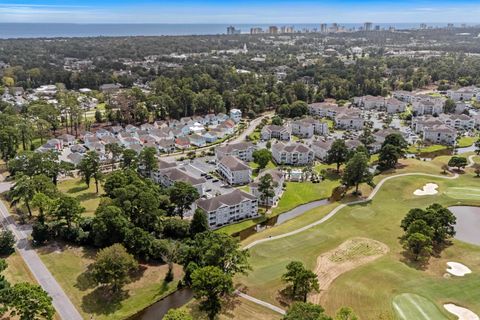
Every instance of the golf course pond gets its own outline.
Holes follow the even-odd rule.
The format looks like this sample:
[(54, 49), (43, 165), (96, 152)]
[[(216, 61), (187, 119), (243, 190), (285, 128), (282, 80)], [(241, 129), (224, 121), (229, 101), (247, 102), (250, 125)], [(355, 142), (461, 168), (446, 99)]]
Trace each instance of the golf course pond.
[(476, 245), (480, 245), (480, 207), (468, 206), (453, 206), (448, 209), (456, 216), (457, 220), (455, 227), (456, 233), (455, 238), (464, 242)]

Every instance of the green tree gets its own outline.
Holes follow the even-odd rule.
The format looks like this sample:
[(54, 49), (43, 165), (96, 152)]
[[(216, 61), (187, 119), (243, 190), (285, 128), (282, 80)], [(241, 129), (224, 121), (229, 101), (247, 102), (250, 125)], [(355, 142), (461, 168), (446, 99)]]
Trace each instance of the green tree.
[(159, 253), (162, 259), (168, 266), (168, 271), (165, 280), (168, 282), (172, 281), (174, 276), (173, 271), (173, 264), (178, 261), (179, 256), (180, 252), (180, 246), (178, 242), (176, 241), (170, 240), (166, 240), (162, 248), (160, 253)]
[(480, 155), (480, 139), (477, 139), (476, 143), (475, 141), (475, 151), (477, 155)]
[(268, 164), (272, 157), (272, 155), (270, 151), (266, 149), (259, 149), (254, 151), (252, 155), (253, 157), (254, 162), (258, 165), (258, 171), (259, 171), (265, 168)]
[(182, 249), (180, 262), (184, 267), (186, 275), (185, 279), (188, 284), (190, 280), (190, 275), (193, 270), (199, 267), (210, 266), (215, 266), (219, 268), (225, 273), (233, 276), (238, 273), (246, 274), (250, 267), (248, 260), (249, 254), (247, 250), (241, 250), (238, 240), (229, 235), (222, 233), (216, 233), (211, 231), (207, 231), (202, 233), (197, 234), (193, 239), (185, 241), (185, 244)]
[(0, 255), (4, 255), (3, 256), (12, 254), (15, 250), (15, 238), (13, 233), (9, 230), (2, 230), (4, 231), (0, 231)]
[(301, 117), (307, 114), (308, 112), (308, 106), (306, 102), (304, 101), (294, 101), (290, 106), (290, 117), (292, 118)]
[(467, 158), (458, 156), (455, 156), (451, 157), (448, 163), (448, 166), (457, 168), (457, 170), (461, 170), (461, 169), (466, 167), (468, 163)]
[(13, 314), (18, 315), (20, 320), (31, 320), (42, 319), (49, 320), (53, 319), (55, 312), (52, 302), (52, 298), (40, 286), (27, 283), (19, 283), (7, 290), (8, 298), (7, 306)]
[(456, 105), (455, 101), (453, 101), (453, 100), (449, 98), (445, 100), (443, 111), (444, 109), (444, 113), (455, 113)]
[(80, 201), (76, 198), (65, 195), (62, 194), (55, 202), (51, 208), (49, 214), (53, 217), (58, 221), (65, 220), (65, 221), (70, 229), (72, 223), (76, 223), (80, 218), (82, 213), (84, 212), (85, 208), (81, 206)]
[(222, 307), (222, 299), (232, 294), (234, 290), (232, 276), (223, 272), (220, 268), (213, 266), (207, 266), (196, 269), (191, 275), (192, 283), (191, 287), (194, 292), (194, 295), (196, 299), (200, 300), (200, 310), (206, 312), (210, 320), (214, 320), (221, 311)]
[(169, 190), (170, 197), (170, 201), (175, 205), (176, 209), (176, 215), (180, 216), (183, 220), (184, 215), (186, 211), (190, 210), (192, 204), (199, 198), (199, 194), (197, 189), (190, 184), (181, 181), (177, 181)]
[(379, 154), (378, 167), (382, 170), (390, 169), (395, 167), (401, 155), (398, 151), (398, 148), (392, 145), (388, 144), (381, 147)]
[(150, 177), (152, 172), (153, 171), (158, 168), (158, 164), (156, 156), (156, 149), (153, 147), (146, 147), (144, 148), (143, 148), (139, 155), (138, 160), (139, 158), (139, 166), (143, 172), (144, 172), (146, 177)]
[(22, 201), (24, 202), (30, 216), (32, 216), (32, 212), (30, 204), (35, 194), (35, 190), (34, 183), (32, 178), (26, 175), (20, 175), (16, 180), (14, 184), (9, 193), (10, 197), (12, 201), (12, 205), (15, 205)]
[(134, 150), (130, 149), (126, 149), (123, 151), (122, 158), (122, 167), (123, 169), (127, 168), (134, 169), (136, 170), (138, 165), (138, 156), (136, 152)]
[(134, 271), (138, 269), (138, 264), (132, 255), (129, 254), (121, 244), (116, 244), (98, 251), (95, 262), (92, 265), (92, 277), (97, 284), (109, 286), (112, 292), (117, 293), (122, 289), (124, 285), (130, 281), (130, 274)]
[(348, 307), (341, 307), (337, 312), (335, 316), (335, 320), (358, 320), (358, 318), (354, 313), (352, 309)]
[(102, 123), (103, 121), (103, 117), (101, 112), (98, 108), (95, 112), (95, 122), (98, 123)]
[(302, 262), (296, 261), (291, 261), (286, 267), (287, 270), (285, 274), (282, 275), (282, 280), (288, 284), (287, 290), (290, 291), (290, 297), (295, 300), (299, 298), (304, 302), (306, 302), (308, 294), (313, 291), (319, 291), (319, 286), (317, 277), (315, 273), (310, 270), (306, 269)]
[(337, 171), (338, 173), (340, 171), (340, 167), (347, 159), (349, 151), (343, 140), (338, 139), (333, 142), (333, 143), (327, 153), (326, 160), (327, 164), (331, 164), (335, 163), (337, 166)]
[(110, 157), (111, 165), (112, 166), (111, 170), (113, 171), (114, 169), (115, 163), (118, 162), (122, 155), (124, 149), (123, 148), (123, 147), (116, 143), (110, 143), (105, 145), (105, 149), (108, 155), (109, 153)]
[(209, 227), (207, 215), (205, 211), (199, 208), (197, 208), (190, 223), (190, 225), (189, 232), (191, 236), (194, 236), (195, 234), (204, 232), (210, 229), (209, 228)]
[(269, 205), (269, 200), (273, 198), (275, 195), (275, 189), (274, 191), (275, 185), (272, 175), (267, 173), (261, 177), (260, 177), (258, 185), (258, 190), (260, 194), (260, 198), (262, 201), (266, 205), (267, 209)]
[(355, 186), (355, 194), (358, 194), (358, 190), (360, 183), (371, 182), (372, 176), (369, 171), (368, 161), (366, 155), (362, 152), (357, 152), (347, 163), (343, 174), (342, 181), (347, 187)]
[(121, 209), (119, 207), (112, 205), (102, 205), (97, 208), (92, 224), (91, 236), (92, 236), (94, 244), (99, 247), (103, 247), (112, 245), (115, 243), (122, 243), (128, 230), (132, 228), (132, 224)]
[(431, 254), (433, 250), (432, 243), (432, 239), (425, 235), (419, 232), (410, 234), (405, 240), (404, 243), (404, 248), (413, 255), (415, 261), (423, 260), (427, 260)]
[(94, 151), (89, 151), (82, 159), (78, 166), (78, 171), (89, 188), (91, 179), (94, 179), (96, 188), (97, 195), (99, 191), (99, 183), (101, 179), (102, 181), (103, 176), (100, 167), (100, 159), (98, 153)]
[(331, 320), (331, 318), (326, 315), (324, 310), (321, 306), (312, 303), (300, 302), (295, 302), (290, 306), (282, 320)]
[(165, 315), (163, 318), (163, 320), (193, 320), (193, 319), (186, 310), (180, 309), (170, 309)]
[(53, 199), (42, 192), (37, 192), (32, 199), (31, 204), (32, 207), (38, 209), (38, 220), (40, 223), (44, 223), (45, 219), (45, 213), (49, 211), (54, 202), (54, 200)]

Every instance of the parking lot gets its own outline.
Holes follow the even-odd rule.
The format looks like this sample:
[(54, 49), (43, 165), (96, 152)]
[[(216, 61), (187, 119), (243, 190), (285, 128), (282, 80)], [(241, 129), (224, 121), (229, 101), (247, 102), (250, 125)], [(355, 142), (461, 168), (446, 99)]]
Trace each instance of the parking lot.
[(213, 161), (214, 161), (215, 157), (211, 156), (206, 156), (208, 157), (197, 158), (193, 160), (186, 160), (179, 163), (179, 166), (184, 167), (188, 173), (198, 178), (202, 177), (206, 179), (205, 189), (206, 197), (209, 198), (213, 197), (219, 194), (223, 194), (228, 193), (232, 191), (232, 187), (225, 183), (215, 175), (209, 174), (212, 172), (216, 172), (216, 166)]

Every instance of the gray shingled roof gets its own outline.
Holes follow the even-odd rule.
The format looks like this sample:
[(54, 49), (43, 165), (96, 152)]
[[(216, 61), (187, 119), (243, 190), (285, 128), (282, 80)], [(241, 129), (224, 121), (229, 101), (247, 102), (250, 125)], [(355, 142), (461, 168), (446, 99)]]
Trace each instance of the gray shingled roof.
[(223, 206), (232, 206), (240, 203), (246, 200), (256, 200), (256, 197), (250, 194), (238, 189), (237, 189), (232, 192), (208, 199), (202, 200), (197, 201), (197, 206), (204, 210), (208, 212), (214, 211)]
[(233, 156), (224, 156), (218, 163), (228, 168), (232, 171), (237, 171), (250, 170), (250, 167), (242, 161), (237, 158)]

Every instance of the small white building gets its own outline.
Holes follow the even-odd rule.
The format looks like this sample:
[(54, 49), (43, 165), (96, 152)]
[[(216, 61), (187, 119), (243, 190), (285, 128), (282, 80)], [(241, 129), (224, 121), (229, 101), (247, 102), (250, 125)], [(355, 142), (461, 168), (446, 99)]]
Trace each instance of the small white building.
[(236, 123), (240, 122), (242, 118), (242, 111), (238, 109), (231, 109), (230, 112), (230, 118)]

